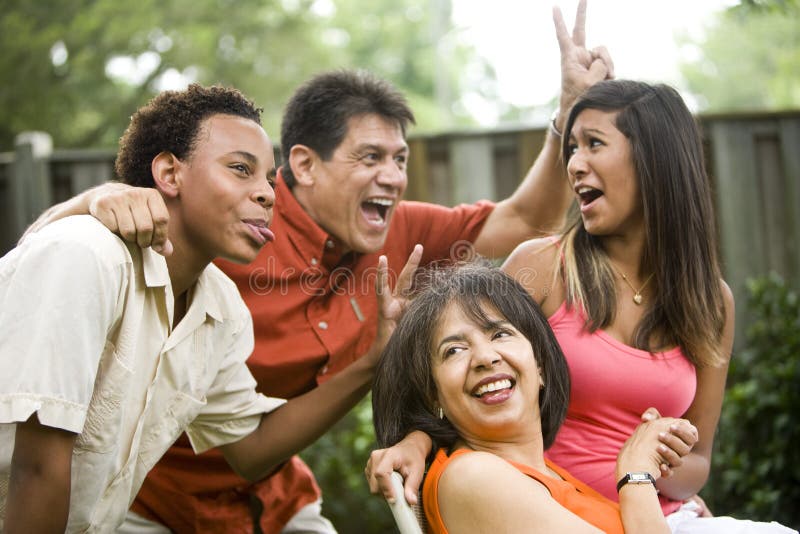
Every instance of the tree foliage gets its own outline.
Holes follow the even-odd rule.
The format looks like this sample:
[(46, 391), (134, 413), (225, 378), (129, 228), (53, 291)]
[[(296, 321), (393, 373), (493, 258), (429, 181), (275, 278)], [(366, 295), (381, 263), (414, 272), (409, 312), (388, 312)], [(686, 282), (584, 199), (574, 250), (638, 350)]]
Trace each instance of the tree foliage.
[(683, 61), (680, 68), (689, 88), (705, 111), (723, 111), (796, 108), (800, 106), (800, 46), (800, 2), (796, 0), (744, 0), (741, 4), (722, 12), (714, 25), (708, 28), (704, 40), (694, 40), (685, 36), (679, 40), (685, 50), (694, 50), (693, 59)]
[(740, 4), (733, 9), (746, 10), (776, 10), (786, 12), (800, 8), (800, 0), (741, 0)]
[(6, 0), (0, 14), (0, 80), (0, 151), (10, 149), (15, 135), (25, 130), (42, 130), (52, 133), (56, 147), (114, 146), (133, 111), (162, 89), (185, 85), (188, 80), (206, 84), (219, 83), (238, 87), (265, 109), (264, 122), (268, 132), (277, 137), (282, 107), (297, 85), (318, 71), (342, 67), (367, 69), (393, 82), (407, 93), (423, 129), (469, 123), (470, 116), (457, 108), (440, 110), (435, 104), (437, 87), (448, 86), (453, 102), (457, 102), (466, 82), (462, 73), (468, 64), (483, 64), (459, 42), (450, 47), (445, 63), (437, 63), (441, 37), (452, 29), (449, 0), (438, 0), (436, 11), (429, 8), (430, 0), (374, 0), (368, 3), (352, 0), (195, 0), (118, 2), (114, 0), (76, 0), (69, 2)]
[(394, 521), (388, 506), (383, 498), (371, 495), (364, 474), (364, 470), (370, 452), (377, 448), (372, 422), (371, 399), (369, 395), (329, 432), (300, 455), (312, 469), (323, 492), (323, 512), (333, 523), (340, 533), (380, 534), (394, 531)]
[(703, 493), (712, 510), (717, 514), (764, 521), (777, 521), (794, 528), (800, 528), (800, 510), (796, 507), (800, 499), (800, 449), (795, 445), (800, 439), (800, 430), (795, 415), (800, 408), (800, 295), (776, 275), (748, 281), (749, 303), (753, 319), (747, 330), (745, 348), (731, 360), (729, 381), (719, 425), (712, 465), (712, 476)]

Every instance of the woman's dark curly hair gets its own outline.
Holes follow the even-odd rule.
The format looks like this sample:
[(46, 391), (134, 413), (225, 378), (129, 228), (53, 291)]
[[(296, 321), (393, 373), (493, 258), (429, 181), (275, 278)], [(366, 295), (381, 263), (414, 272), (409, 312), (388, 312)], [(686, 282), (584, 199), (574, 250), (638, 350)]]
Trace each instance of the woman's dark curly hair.
[(134, 114), (128, 127), (120, 140), (115, 166), (116, 173), (120, 180), (130, 185), (145, 187), (155, 187), (150, 167), (153, 160), (160, 152), (170, 152), (181, 160), (190, 159), (205, 120), (213, 115), (222, 114), (237, 116), (251, 120), (261, 126), (260, 110), (237, 89), (218, 86), (204, 87), (198, 84), (192, 84), (184, 91), (165, 91), (159, 94)]
[(548, 449), (565, 417), (569, 400), (570, 380), (566, 361), (553, 333), (539, 307), (522, 286), (500, 269), (481, 263), (466, 263), (450, 268), (437, 269), (429, 273), (430, 280), (409, 305), (382, 354), (377, 367), (372, 392), (373, 421), (379, 447), (391, 447), (413, 430), (425, 431), (434, 441), (436, 447), (450, 448), (460, 436), (447, 418), (438, 419), (435, 408), (437, 392), (433, 377), (434, 336), (442, 315), (451, 303), (457, 305), (466, 316), (487, 327), (492, 323), (486, 313), (487, 308), (500, 314), (530, 341), (545, 386), (538, 397), (544, 446)]

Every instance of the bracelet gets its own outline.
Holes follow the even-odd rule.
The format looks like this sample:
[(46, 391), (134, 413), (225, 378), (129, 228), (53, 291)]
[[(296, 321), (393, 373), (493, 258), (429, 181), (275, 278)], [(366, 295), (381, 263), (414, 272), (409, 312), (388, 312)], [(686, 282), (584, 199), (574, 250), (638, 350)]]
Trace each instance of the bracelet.
[(634, 484), (651, 484), (655, 487), (656, 482), (653, 476), (648, 472), (628, 472), (619, 480), (616, 487), (618, 493), (622, 487), (629, 483)]
[(558, 130), (556, 124), (556, 120), (559, 114), (559, 108), (556, 108), (551, 116), (548, 128), (551, 133), (558, 138), (562, 138), (562, 132)]

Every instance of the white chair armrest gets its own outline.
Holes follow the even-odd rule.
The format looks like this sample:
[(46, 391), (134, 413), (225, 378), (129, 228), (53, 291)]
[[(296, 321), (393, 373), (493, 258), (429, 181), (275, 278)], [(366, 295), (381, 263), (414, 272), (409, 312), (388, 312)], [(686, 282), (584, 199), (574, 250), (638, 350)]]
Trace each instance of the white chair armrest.
[(396, 471), (391, 474), (392, 489), (395, 495), (395, 503), (388, 503), (400, 533), (401, 534), (424, 534), (416, 516), (412, 508), (405, 499), (402, 476)]

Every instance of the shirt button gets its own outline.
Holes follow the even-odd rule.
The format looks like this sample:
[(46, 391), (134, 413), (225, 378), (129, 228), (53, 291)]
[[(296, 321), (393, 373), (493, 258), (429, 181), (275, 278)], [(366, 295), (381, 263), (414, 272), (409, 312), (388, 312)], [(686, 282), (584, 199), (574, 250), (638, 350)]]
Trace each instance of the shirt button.
[(325, 375), (328, 371), (328, 366), (326, 365), (321, 368), (320, 373), (321, 375)]
[(318, 323), (318, 327), (323, 330), (326, 330), (328, 327), (328, 323), (325, 321), (321, 321)]
[(310, 262), (312, 266), (313, 265), (317, 265), (318, 261), (316, 258), (312, 258)]
[(328, 249), (332, 249), (334, 246), (334, 242), (330, 239), (328, 239), (325, 243), (325, 247)]

